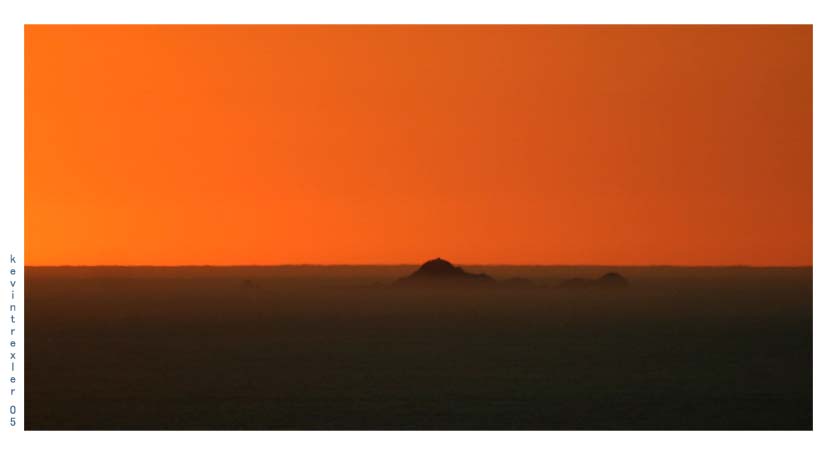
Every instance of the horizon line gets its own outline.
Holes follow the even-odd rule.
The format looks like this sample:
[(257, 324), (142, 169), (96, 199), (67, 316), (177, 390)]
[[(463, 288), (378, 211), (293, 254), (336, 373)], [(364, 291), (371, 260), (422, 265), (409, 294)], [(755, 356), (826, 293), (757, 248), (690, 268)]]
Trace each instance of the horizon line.
[[(363, 263), (359, 264), (345, 263), (299, 263), (277, 264), (162, 264), (158, 265), (150, 264), (45, 264), (29, 265), (24, 262), (23, 268), (159, 268), (264, 268), (287, 267), (388, 267), (419, 266), (424, 263)], [(567, 264), (563, 263), (555, 264), (533, 263), (529, 264), (507, 263), (463, 263), (454, 265), (461, 266), (494, 267), (620, 267), (643, 268), (813, 268), (813, 264), (803, 265), (766, 265), (744, 264)]]

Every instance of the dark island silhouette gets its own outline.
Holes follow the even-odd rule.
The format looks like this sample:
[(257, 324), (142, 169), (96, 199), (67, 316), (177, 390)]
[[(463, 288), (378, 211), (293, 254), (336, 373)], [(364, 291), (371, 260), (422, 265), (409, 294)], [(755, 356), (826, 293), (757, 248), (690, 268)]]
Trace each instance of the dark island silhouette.
[(572, 278), (565, 281), (559, 286), (562, 288), (589, 288), (593, 287), (604, 288), (620, 288), (627, 287), (630, 283), (621, 275), (614, 272), (610, 272), (596, 279)]
[(469, 273), (445, 260), (440, 258), (437, 258), (426, 262), (417, 271), (406, 277), (396, 280), (395, 285), (402, 286), (478, 286), (491, 285), (495, 284), (495, 280), (491, 277), (483, 273), (479, 274)]
[[(430, 287), (436, 286), (443, 287), (450, 287), (459, 286), (463, 287), (482, 286), (498, 287), (519, 289), (537, 287), (534, 282), (526, 278), (514, 277), (498, 282), (492, 277), (484, 273), (475, 274), (467, 272), (462, 268), (451, 263), (439, 257), (423, 263), (414, 273), (395, 281), (395, 286)], [(610, 272), (596, 279), (570, 278), (558, 286), (565, 288), (620, 288), (628, 286), (629, 282), (621, 274)]]

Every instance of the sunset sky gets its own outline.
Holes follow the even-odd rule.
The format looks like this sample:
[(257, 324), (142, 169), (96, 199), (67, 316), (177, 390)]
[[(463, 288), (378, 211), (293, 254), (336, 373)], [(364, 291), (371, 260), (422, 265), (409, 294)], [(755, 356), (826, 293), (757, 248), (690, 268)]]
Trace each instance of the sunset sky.
[(25, 260), (27, 265), (191, 265), (418, 263), (439, 256), (461, 264), (812, 265), (812, 28), (808, 26), (98, 26), (27, 26), (25, 30)]

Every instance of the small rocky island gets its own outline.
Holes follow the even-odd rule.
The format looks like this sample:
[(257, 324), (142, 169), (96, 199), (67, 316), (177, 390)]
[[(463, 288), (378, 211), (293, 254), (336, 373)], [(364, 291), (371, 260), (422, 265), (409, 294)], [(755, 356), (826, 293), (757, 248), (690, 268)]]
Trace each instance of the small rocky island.
[(417, 271), (406, 277), (396, 280), (395, 285), (404, 286), (471, 286), (490, 285), (495, 284), (495, 280), (488, 275), (482, 273), (478, 274), (469, 273), (445, 260), (440, 258), (437, 258), (426, 262)]
[(588, 288), (592, 287), (607, 288), (620, 288), (628, 286), (629, 282), (621, 275), (614, 272), (610, 272), (597, 279), (572, 278), (565, 281), (559, 286), (563, 288)]

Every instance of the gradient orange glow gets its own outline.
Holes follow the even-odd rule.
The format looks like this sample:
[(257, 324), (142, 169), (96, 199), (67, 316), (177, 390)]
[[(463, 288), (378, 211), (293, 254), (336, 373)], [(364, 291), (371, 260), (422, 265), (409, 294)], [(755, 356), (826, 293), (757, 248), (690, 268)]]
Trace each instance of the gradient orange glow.
[(812, 27), (804, 26), (27, 26), (25, 30), (25, 253), (27, 265), (329, 264), (416, 263), (439, 255), (458, 263), (549, 264), (812, 265)]

